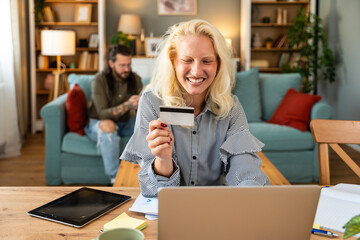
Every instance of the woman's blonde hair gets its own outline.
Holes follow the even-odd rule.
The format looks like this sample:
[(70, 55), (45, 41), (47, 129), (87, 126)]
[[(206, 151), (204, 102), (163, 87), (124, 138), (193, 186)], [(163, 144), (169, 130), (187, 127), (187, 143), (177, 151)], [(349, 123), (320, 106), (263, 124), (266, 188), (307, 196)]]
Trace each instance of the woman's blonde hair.
[(231, 61), (232, 51), (219, 31), (207, 21), (197, 19), (179, 23), (169, 28), (167, 32), (164, 34), (162, 42), (158, 45), (159, 54), (156, 60), (150, 84), (149, 86), (158, 97), (162, 99), (165, 106), (185, 106), (185, 101), (182, 95), (182, 88), (176, 76), (173, 64), (177, 53), (177, 43), (181, 37), (193, 35), (200, 36), (207, 36), (213, 44), (218, 63), (216, 76), (214, 80), (207, 90), (207, 97), (210, 103), (211, 110), (220, 118), (227, 116), (235, 103), (231, 95), (231, 91), (233, 87), (235, 71)]

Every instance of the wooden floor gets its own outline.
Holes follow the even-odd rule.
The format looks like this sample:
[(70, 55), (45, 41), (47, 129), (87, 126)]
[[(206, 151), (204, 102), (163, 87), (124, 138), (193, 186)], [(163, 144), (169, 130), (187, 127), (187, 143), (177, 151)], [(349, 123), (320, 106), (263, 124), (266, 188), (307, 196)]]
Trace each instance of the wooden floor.
[[(22, 149), (20, 157), (5, 159), (0, 159), (0, 186), (45, 186), (44, 157), (45, 153), (44, 140), (44, 134), (35, 134), (28, 136)], [(344, 183), (355, 183), (360, 184), (360, 180), (332, 150), (330, 153), (330, 159), (331, 184)], [(360, 165), (360, 153), (347, 146), (343, 146), (344, 150)]]

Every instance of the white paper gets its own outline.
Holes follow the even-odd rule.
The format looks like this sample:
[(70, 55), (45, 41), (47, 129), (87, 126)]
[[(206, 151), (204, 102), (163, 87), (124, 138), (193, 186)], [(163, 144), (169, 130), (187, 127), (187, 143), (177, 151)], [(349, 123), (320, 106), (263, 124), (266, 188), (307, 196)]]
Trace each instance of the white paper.
[(134, 212), (138, 212), (146, 214), (154, 215), (158, 215), (158, 198), (149, 198), (145, 197), (140, 193), (138, 197), (136, 199), (134, 203), (129, 210)]
[(158, 215), (146, 214), (145, 213), (145, 218), (149, 220), (157, 220), (158, 219)]
[[(332, 230), (344, 233), (345, 229), (343, 227), (351, 218), (355, 216), (360, 214), (360, 185), (352, 184), (339, 184), (333, 187), (326, 187), (322, 189), (318, 205), (314, 223), (319, 224), (323, 227)], [(360, 236), (359, 234), (354, 236)]]

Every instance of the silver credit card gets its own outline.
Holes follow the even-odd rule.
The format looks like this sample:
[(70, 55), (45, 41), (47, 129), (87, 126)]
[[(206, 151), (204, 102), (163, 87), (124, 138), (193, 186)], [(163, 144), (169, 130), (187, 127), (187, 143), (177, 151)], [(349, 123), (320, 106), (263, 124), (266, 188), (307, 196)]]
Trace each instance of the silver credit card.
[(194, 108), (192, 107), (174, 107), (160, 106), (160, 121), (168, 125), (194, 126)]

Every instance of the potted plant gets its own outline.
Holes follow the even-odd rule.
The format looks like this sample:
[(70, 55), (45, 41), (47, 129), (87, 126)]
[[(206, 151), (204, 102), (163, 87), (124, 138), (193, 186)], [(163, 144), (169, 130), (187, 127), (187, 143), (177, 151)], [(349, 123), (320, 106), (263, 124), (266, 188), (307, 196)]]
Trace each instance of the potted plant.
[(268, 49), (272, 48), (273, 40), (271, 37), (267, 37), (265, 40), (265, 47)]
[(45, 4), (45, 0), (35, 0), (34, 12), (35, 16), (35, 25), (37, 26), (43, 21), (44, 15), (43, 8), (44, 10)]
[[(349, 222), (345, 224), (343, 228), (345, 228), (344, 239), (346, 239), (358, 233), (360, 233), (360, 215), (356, 215), (358, 216), (354, 216)], [(360, 240), (360, 238), (357, 239)]]
[(298, 12), (293, 25), (289, 29), (287, 33), (287, 39), (290, 50), (297, 50), (300, 56), (296, 64), (285, 64), (281, 67), (283, 72), (298, 72), (302, 75), (303, 81), (302, 88), (302, 92), (308, 93), (309, 92), (317, 93), (317, 85), (321, 74), (323, 74), (323, 78), (331, 82), (335, 82), (335, 76), (334, 57), (332, 51), (328, 48), (326, 35), (321, 23), (321, 18), (313, 13), (307, 14), (305, 9), (301, 8)]
[(128, 38), (124, 33), (120, 31), (117, 35), (113, 36), (111, 40), (110, 39), (110, 44), (114, 45), (120, 43), (121, 43), (129, 47), (130, 47), (131, 39)]

